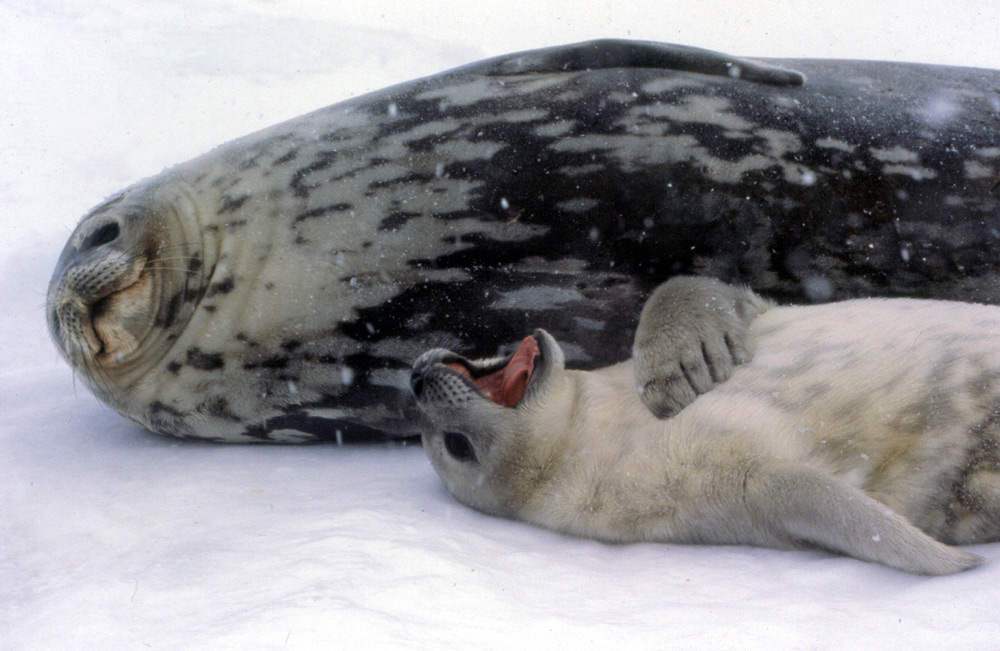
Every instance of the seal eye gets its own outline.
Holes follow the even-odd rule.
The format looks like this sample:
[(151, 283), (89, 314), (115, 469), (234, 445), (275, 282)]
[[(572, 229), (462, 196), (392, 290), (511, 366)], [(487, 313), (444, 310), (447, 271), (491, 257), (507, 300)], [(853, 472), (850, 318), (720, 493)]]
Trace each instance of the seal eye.
[(88, 249), (93, 248), (107, 244), (118, 238), (120, 231), (119, 225), (115, 222), (110, 222), (103, 225), (90, 234), (81, 245), (81, 249)]
[(473, 461), (475, 457), (473, 446), (466, 435), (455, 432), (449, 432), (444, 435), (445, 446), (450, 455), (460, 461)]

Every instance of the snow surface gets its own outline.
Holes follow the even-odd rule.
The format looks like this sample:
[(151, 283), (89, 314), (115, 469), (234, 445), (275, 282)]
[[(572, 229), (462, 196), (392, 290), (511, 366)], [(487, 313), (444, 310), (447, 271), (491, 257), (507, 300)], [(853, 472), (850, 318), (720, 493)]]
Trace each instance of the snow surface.
[(649, 545), (612, 546), (570, 538), (477, 514), (449, 498), (418, 446), (251, 447), (182, 443), (143, 432), (101, 405), (73, 377), (45, 335), (43, 304), (49, 275), (66, 237), (83, 212), (119, 188), (234, 137), (362, 92), (501, 52), (606, 36), (672, 41), (748, 55), (894, 59), (1000, 68), (1000, 10), (993, 1), (953, 3), (923, 2), (736, 3), (729, 0), (684, 1), (408, 3), (236, 0), (166, 0), (143, 3), (0, 0), (0, 277), (4, 282), (0, 350), (0, 649), (356, 648), (607, 648), (985, 649), (999, 646), (1000, 545), (972, 548), (992, 562), (965, 575), (928, 579), (826, 554), (746, 548)]

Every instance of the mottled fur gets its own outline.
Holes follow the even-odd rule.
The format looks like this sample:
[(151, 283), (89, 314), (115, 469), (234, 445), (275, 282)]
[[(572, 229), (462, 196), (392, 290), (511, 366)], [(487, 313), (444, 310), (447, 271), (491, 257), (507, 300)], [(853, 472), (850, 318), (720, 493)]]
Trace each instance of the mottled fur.
[[(459, 347), (470, 357), (490, 355), (531, 323), (570, 343), (564, 353), (578, 367), (597, 368), (626, 358), (642, 300), (658, 281), (681, 273), (741, 279), (757, 290), (799, 301), (887, 294), (1000, 302), (1000, 258), (995, 255), (998, 169), (996, 106), (1000, 72), (894, 63), (793, 60), (752, 61), (690, 47), (648, 42), (602, 40), (505, 55), (360, 96), (240, 138), (132, 185), (88, 213), (72, 233), (52, 276), (46, 310), (53, 339), (84, 385), (122, 414), (152, 431), (184, 438), (232, 442), (350, 440), (413, 436), (406, 384), (412, 359), (432, 346)], [(648, 393), (651, 409), (671, 414), (725, 374), (726, 328), (741, 324), (738, 312), (722, 312), (718, 325), (683, 326), (675, 361), (665, 360)], [(926, 110), (929, 100), (947, 103), (948, 120)]]
[[(742, 543), (784, 548), (815, 546), (916, 573), (945, 575), (978, 565), (980, 558), (948, 545), (986, 542), (1000, 538), (1000, 460), (997, 415), (1000, 393), (1000, 308), (938, 301), (869, 299), (806, 307), (771, 307), (747, 290), (740, 290), (759, 315), (750, 322), (746, 340), (754, 359), (733, 371), (732, 378), (700, 396), (671, 419), (657, 419), (643, 406), (632, 361), (591, 372), (564, 370), (559, 346), (545, 331), (535, 332), (543, 353), (524, 399), (514, 408), (500, 407), (481, 397), (471, 383), (438, 362), (452, 354), (439, 350), (427, 352), (413, 368), (422, 381), (419, 403), (428, 418), (423, 440), (429, 456), (450, 491), (464, 503), (489, 513), (519, 519), (567, 533), (618, 542), (651, 540), (696, 543)], [(655, 294), (643, 313), (638, 335), (670, 331), (671, 316)], [(459, 434), (468, 438), (470, 457), (459, 461), (451, 451)], [(452, 385), (447, 397), (432, 389), (439, 382)], [(706, 295), (717, 294), (718, 287), (705, 285)]]

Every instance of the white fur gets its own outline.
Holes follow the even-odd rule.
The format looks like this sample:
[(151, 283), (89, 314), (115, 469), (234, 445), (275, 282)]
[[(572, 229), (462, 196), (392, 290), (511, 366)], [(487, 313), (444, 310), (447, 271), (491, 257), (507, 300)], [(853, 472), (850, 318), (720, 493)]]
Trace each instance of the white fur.
[[(431, 423), (424, 438), (428, 453), (451, 491), (462, 501), (484, 511), (523, 520), (568, 533), (611, 541), (660, 541), (758, 544), (777, 547), (818, 546), (917, 573), (944, 574), (976, 566), (979, 558), (937, 540), (968, 544), (996, 539), (1000, 533), (1000, 458), (989, 450), (1000, 443), (993, 420), (1000, 392), (1000, 308), (958, 303), (906, 300), (859, 300), (820, 306), (770, 308), (751, 322), (748, 337), (754, 358), (725, 382), (698, 397), (671, 420), (659, 420), (646, 408), (636, 389), (631, 361), (592, 372), (563, 370), (557, 344), (547, 336), (545, 376), (516, 408), (502, 408), (476, 396), (458, 404), (419, 401)], [(442, 431), (463, 430), (476, 450), (475, 461), (456, 461), (441, 444)]]

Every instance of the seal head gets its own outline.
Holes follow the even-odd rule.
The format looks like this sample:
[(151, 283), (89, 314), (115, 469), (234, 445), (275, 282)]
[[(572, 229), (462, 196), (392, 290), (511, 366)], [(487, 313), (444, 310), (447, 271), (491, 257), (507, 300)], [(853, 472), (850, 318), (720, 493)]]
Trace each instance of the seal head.
[(522, 341), (515, 352), (506, 357), (472, 361), (445, 349), (431, 349), (415, 362), (411, 376), (411, 387), (418, 406), (429, 421), (421, 428), (423, 445), (433, 465), (451, 493), (464, 503), (485, 512), (506, 517), (514, 517), (519, 507), (510, 488), (519, 483), (511, 479), (523, 469), (518, 462), (518, 450), (525, 449), (522, 432), (529, 435), (535, 417), (544, 411), (548, 395), (564, 376), (564, 353), (553, 337), (541, 328)]
[(184, 213), (184, 203), (150, 186), (136, 186), (116, 195), (94, 209), (82, 220), (61, 253), (48, 290), (46, 313), (49, 331), (63, 357), (75, 368), (87, 386), (100, 398), (138, 424), (149, 425), (131, 396), (133, 391), (159, 363), (190, 319), (207, 281), (202, 237), (191, 228), (191, 220)]

